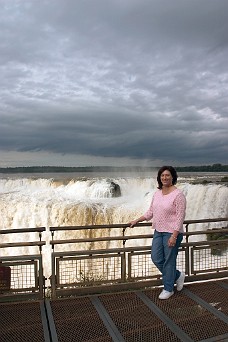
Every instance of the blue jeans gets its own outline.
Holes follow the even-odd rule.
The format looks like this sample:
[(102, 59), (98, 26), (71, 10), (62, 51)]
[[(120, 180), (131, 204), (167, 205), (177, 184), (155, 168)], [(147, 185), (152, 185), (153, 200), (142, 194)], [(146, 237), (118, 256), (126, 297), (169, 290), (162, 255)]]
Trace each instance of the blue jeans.
[(151, 254), (151, 258), (153, 262), (162, 274), (162, 279), (165, 290), (171, 292), (174, 290), (174, 284), (180, 275), (180, 271), (176, 269), (176, 261), (178, 253), (178, 249), (180, 245), (183, 238), (183, 234), (179, 233), (174, 247), (168, 247), (168, 240), (172, 234), (167, 232), (157, 232), (155, 229), (152, 243)]

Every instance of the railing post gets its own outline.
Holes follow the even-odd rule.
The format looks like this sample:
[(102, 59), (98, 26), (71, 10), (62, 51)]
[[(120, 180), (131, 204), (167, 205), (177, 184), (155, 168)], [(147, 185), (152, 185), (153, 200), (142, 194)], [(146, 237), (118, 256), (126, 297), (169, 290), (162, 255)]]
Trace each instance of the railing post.
[(52, 273), (49, 279), (50, 279), (51, 289), (51, 297), (52, 299), (56, 299), (56, 282), (55, 261), (55, 256), (53, 251), (51, 255), (52, 265)]
[(40, 299), (44, 299), (45, 289), (45, 279), (43, 275), (43, 267), (42, 254), (39, 260), (39, 287)]
[[(190, 255), (190, 247), (188, 246), (186, 247), (187, 249), (185, 256), (186, 256), (185, 265), (187, 275), (190, 275), (190, 264), (191, 260)], [(189, 241), (189, 237), (188, 234), (186, 234), (186, 241), (187, 245)], [(188, 229), (189, 224), (186, 224), (186, 233), (188, 233), (189, 230)]]
[[(54, 230), (52, 230), (51, 233), (51, 239), (53, 242), (54, 238)], [(52, 249), (54, 253), (54, 244), (52, 244)]]
[[(124, 238), (123, 242), (123, 250), (122, 265), (122, 277), (124, 282), (126, 282), (126, 272), (127, 274), (126, 269), (126, 254), (125, 249), (126, 241)], [(124, 237), (125, 235), (125, 231), (127, 227), (124, 227), (122, 230), (122, 236)]]

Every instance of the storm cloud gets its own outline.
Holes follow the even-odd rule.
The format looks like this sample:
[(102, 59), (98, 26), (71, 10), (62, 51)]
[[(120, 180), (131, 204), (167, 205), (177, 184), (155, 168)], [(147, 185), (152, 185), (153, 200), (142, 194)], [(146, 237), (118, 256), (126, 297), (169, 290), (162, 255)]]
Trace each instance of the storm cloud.
[[(227, 163), (228, 147), (228, 22), (227, 18), (228, 8), (227, 0), (73, 0), (10, 0), (2, 0), (0, 16), (0, 146), (1, 166), (28, 164), (71, 165), (109, 164), (119, 160), (129, 163), (147, 164), (171, 162), (177, 165)], [(30, 155), (29, 160), (24, 157)]]

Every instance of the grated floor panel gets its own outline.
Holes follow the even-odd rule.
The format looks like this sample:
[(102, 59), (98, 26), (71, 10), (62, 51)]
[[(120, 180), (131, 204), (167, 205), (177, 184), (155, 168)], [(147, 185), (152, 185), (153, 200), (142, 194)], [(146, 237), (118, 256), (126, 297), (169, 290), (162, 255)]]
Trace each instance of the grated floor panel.
[(51, 301), (51, 306), (54, 320), (59, 342), (85, 341), (90, 342), (107, 342), (112, 341), (105, 326), (96, 310), (88, 297), (84, 298), (76, 298), (53, 301)]
[[(178, 293), (177, 291), (169, 300), (160, 301), (155, 291), (150, 291), (145, 291), (145, 294), (175, 323), (194, 341), (199, 341), (219, 335), (224, 334), (228, 334), (228, 325), (222, 321), (221, 321), (211, 313), (203, 307), (190, 298), (182, 292)], [(208, 284), (207, 290), (210, 291)]]
[(118, 294), (99, 296), (100, 299), (103, 304), (122, 335), (127, 342), (146, 341), (165, 341), (163, 342), (172, 341), (181, 341), (175, 335), (137, 296), (136, 293), (126, 293), (124, 294)]
[(7, 342), (41, 342), (45, 340), (44, 335), (42, 322), (40, 308), (40, 302), (25, 302), (21, 303), (0, 303), (0, 342)]
[[(208, 283), (210, 284), (205, 283), (201, 283), (200, 286), (195, 284), (188, 285), (188, 289), (195, 294), (214, 307), (225, 314), (228, 315), (228, 289), (222, 287), (222, 282), (220, 281), (219, 281), (212, 282)], [(228, 287), (228, 283), (227, 281), (227, 285)]]

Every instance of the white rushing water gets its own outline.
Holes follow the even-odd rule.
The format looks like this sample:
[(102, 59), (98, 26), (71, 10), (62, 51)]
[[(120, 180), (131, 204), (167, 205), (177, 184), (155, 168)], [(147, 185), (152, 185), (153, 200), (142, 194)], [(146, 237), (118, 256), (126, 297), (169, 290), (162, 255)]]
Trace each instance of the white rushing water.
[[(45, 226), (47, 230), (42, 237), (48, 242), (50, 238), (49, 226), (61, 226), (127, 223), (131, 220), (142, 215), (147, 210), (154, 192), (157, 190), (156, 174), (148, 176), (141, 176), (121, 177), (117, 176), (110, 178), (104, 176), (100, 177), (83, 177), (75, 176), (67, 180), (65, 176), (58, 175), (58, 180), (46, 175), (46, 179), (42, 174), (35, 178), (22, 176), (9, 176), (0, 178), (0, 229), (38, 227)], [(206, 184), (191, 184), (192, 177), (182, 175), (177, 186), (186, 194), (187, 202), (186, 220), (214, 218), (223, 218), (228, 216), (228, 187), (221, 182)], [(111, 181), (120, 186), (121, 197), (113, 197), (110, 184)], [(2, 242), (15, 241), (15, 233), (10, 236), (1, 235)], [(10, 248), (0, 251), (2, 255), (18, 254)], [(44, 247), (44, 254), (50, 255), (50, 244)], [(50, 259), (45, 257), (46, 268), (50, 268)], [(192, 225), (191, 230), (204, 228), (203, 224), (196, 227)], [(27, 248), (22, 252), (29, 253), (31, 248)], [(197, 179), (203, 175), (193, 176)], [(218, 228), (222, 224), (217, 224)], [(62, 237), (66, 236), (62, 232)]]
[[(9, 228), (70, 225), (81, 225), (115, 223), (126, 223), (137, 216), (142, 215), (149, 205), (153, 194), (156, 189), (156, 176), (152, 177), (135, 177), (105, 178), (75, 178), (71, 180), (55, 180), (52, 178), (40, 178), (36, 179), (30, 178), (4, 178), (0, 179), (0, 209), (1, 213), (0, 222), (0, 229)], [(185, 193), (187, 200), (187, 206), (186, 219), (197, 219), (227, 217), (228, 206), (227, 202), (228, 194), (228, 189), (226, 185), (221, 183), (215, 183), (204, 185), (200, 184), (194, 185), (189, 183), (189, 178), (182, 177), (177, 186)], [(110, 188), (110, 180), (120, 186), (121, 193), (121, 197), (113, 197)]]

